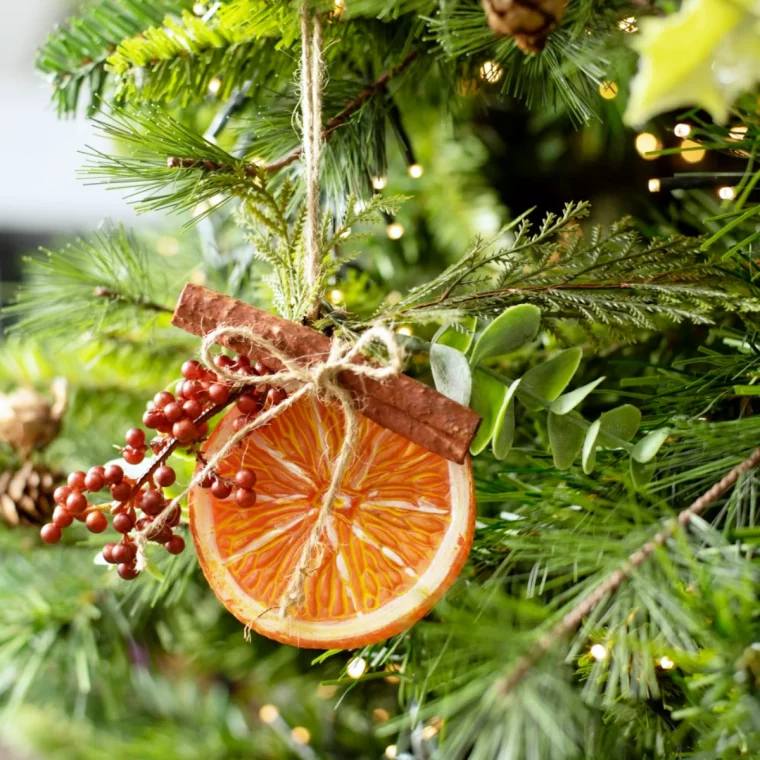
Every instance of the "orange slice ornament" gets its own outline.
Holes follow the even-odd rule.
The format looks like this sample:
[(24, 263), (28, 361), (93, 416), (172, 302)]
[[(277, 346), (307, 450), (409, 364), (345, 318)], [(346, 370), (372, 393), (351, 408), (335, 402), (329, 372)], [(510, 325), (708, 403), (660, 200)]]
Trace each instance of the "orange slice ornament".
[[(190, 494), (190, 522), (197, 553), (208, 582), (225, 607), (249, 628), (277, 641), (301, 647), (350, 649), (381, 641), (408, 628), (428, 612), (457, 578), (465, 563), (472, 544), (475, 521), (474, 487), (470, 460), (457, 465), (360, 415), (357, 444), (322, 536), (316, 561), (303, 586), (303, 602), (281, 613), (281, 603), (315, 522), (332, 474), (332, 466), (343, 444), (345, 419), (340, 407), (307, 395), (245, 438), (215, 469), (223, 477), (232, 478), (241, 467), (255, 471), (257, 504), (242, 510), (231, 497), (222, 501), (198, 486)], [(240, 413), (233, 408), (218, 425), (203, 449), (207, 459), (221, 449), (234, 432), (233, 422)]]

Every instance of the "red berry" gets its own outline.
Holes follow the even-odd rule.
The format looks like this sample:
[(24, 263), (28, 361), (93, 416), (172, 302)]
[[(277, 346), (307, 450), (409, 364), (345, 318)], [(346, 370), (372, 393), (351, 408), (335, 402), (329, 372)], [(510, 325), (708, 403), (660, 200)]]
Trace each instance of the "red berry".
[(119, 483), (111, 486), (110, 490), (113, 500), (120, 502), (126, 502), (132, 494), (132, 486), (127, 482), (123, 480)]
[(204, 369), (199, 362), (195, 360), (188, 360), (182, 364), (181, 372), (184, 378), (190, 380), (200, 378)]
[(48, 523), (41, 528), (40, 535), (44, 542), (50, 544), (54, 544), (59, 542), (62, 536), (62, 532), (60, 527), (54, 523)]
[(204, 421), (201, 425), (197, 427), (197, 437), (202, 438), (207, 435), (209, 429), (209, 425), (207, 421)]
[(155, 484), (160, 487), (168, 487), (174, 484), (176, 480), (176, 475), (173, 469), (167, 465), (163, 465), (155, 471), (153, 478)]
[(256, 495), (255, 491), (242, 488), (238, 488), (235, 494), (235, 501), (238, 506), (242, 508), (249, 508), (254, 506), (256, 502)]
[(233, 359), (229, 356), (225, 354), (220, 354), (215, 357), (214, 362), (215, 365), (220, 368), (227, 368), (231, 367), (235, 363)]
[(199, 484), (202, 489), (208, 489), (214, 484), (214, 479), (212, 474), (208, 474)]
[(112, 551), (113, 560), (116, 563), (130, 564), (135, 558), (136, 554), (136, 547), (132, 544), (119, 543), (115, 545)]
[(183, 385), (183, 396), (187, 399), (197, 399), (203, 389), (201, 383), (197, 380), (187, 380)]
[(105, 467), (104, 474), (105, 483), (108, 485), (115, 485), (121, 483), (124, 476), (123, 469), (118, 465), (112, 464)]
[(96, 492), (101, 490), (105, 485), (105, 479), (102, 473), (92, 467), (88, 472), (85, 478), (85, 488), (91, 492)]
[(131, 564), (121, 563), (117, 565), (117, 571), (120, 577), (125, 580), (132, 580), (136, 578), (139, 574), (137, 570), (135, 565)]
[(173, 424), (172, 431), (173, 437), (183, 442), (188, 442), (196, 438), (198, 434), (197, 428), (194, 422), (189, 419), (184, 419)]
[(134, 519), (127, 513), (121, 513), (114, 516), (113, 521), (113, 527), (118, 533), (126, 534), (130, 532), (134, 526)]
[(144, 431), (139, 428), (131, 428), (125, 435), (125, 440), (128, 445), (134, 448), (140, 448), (144, 446), (146, 438)]
[(166, 500), (158, 490), (152, 489), (144, 493), (140, 501), (140, 506), (143, 512), (148, 515), (154, 517), (160, 514), (166, 505)]
[(242, 415), (235, 418), (233, 422), (233, 431), (238, 432), (248, 425), (249, 423), (253, 422), (254, 418), (250, 415)]
[(255, 374), (259, 376), (263, 376), (271, 374), (272, 372), (271, 368), (259, 361), (257, 361), (253, 367)]
[(108, 521), (106, 515), (101, 512), (97, 511), (88, 514), (85, 522), (89, 531), (95, 533), (102, 533), (108, 528)]
[(177, 535), (173, 535), (164, 545), (166, 549), (170, 554), (177, 555), (183, 552), (185, 548), (185, 542), (182, 537)]
[(54, 510), (52, 520), (59, 528), (63, 529), (70, 526), (74, 519), (70, 512), (64, 506), (57, 506)]
[(175, 401), (167, 405), (164, 409), (164, 414), (167, 420), (168, 421), (174, 423), (183, 419), (186, 415), (183, 405), (179, 402)]
[(160, 528), (157, 528), (151, 531), (148, 536), (151, 541), (161, 544), (164, 544), (170, 540), (173, 536), (171, 529), (165, 525)]
[(72, 489), (68, 486), (61, 486), (55, 489), (53, 497), (56, 504), (63, 506), (66, 502), (66, 500), (71, 493), (72, 493)]
[(111, 564), (115, 564), (116, 561), (113, 555), (115, 547), (118, 545), (114, 543), (108, 543), (103, 547), (102, 554), (105, 561)]
[(215, 498), (222, 500), (228, 498), (232, 490), (231, 486), (227, 483), (221, 480), (216, 480), (211, 487), (211, 492)]
[(208, 392), (210, 400), (216, 404), (225, 404), (229, 398), (230, 392), (229, 387), (220, 383), (214, 383), (209, 386)]
[(179, 507), (175, 507), (169, 515), (166, 520), (166, 525), (172, 528), (178, 526), (181, 518), (181, 511)]
[(145, 426), (150, 429), (157, 429), (166, 421), (162, 412), (155, 410), (150, 410), (143, 413), (142, 421)]
[(165, 420), (163, 424), (157, 428), (158, 432), (167, 435), (171, 434), (173, 426), (173, 424)]
[(251, 366), (251, 362), (250, 358), (246, 355), (242, 354), (238, 354), (235, 358), (235, 363), (237, 367), (242, 368)]
[(151, 450), (155, 456), (162, 450), (165, 444), (165, 440), (162, 436), (158, 436), (153, 438), (150, 445)]
[(192, 399), (185, 401), (182, 408), (183, 408), (185, 415), (193, 419), (197, 418), (201, 415), (203, 411), (203, 407), (196, 399)]
[(262, 405), (259, 397), (250, 392), (246, 392), (239, 397), (236, 403), (238, 410), (245, 415), (254, 414), (260, 410)]
[(122, 450), (122, 455), (124, 459), (128, 464), (135, 465), (140, 464), (144, 460), (145, 456), (144, 451), (140, 449), (135, 449), (128, 446)]
[(153, 519), (149, 517), (141, 517), (135, 524), (135, 531), (142, 532), (149, 528), (152, 525)]
[(235, 476), (235, 482), (238, 488), (251, 490), (255, 487), (257, 480), (256, 474), (251, 469), (240, 469)]
[(86, 474), (82, 471), (76, 471), (71, 473), (68, 477), (67, 481), (69, 486), (73, 489), (83, 490), (85, 487), (85, 482)]
[(175, 399), (172, 393), (165, 391), (161, 391), (154, 396), (154, 404), (157, 409), (164, 409), (168, 404), (173, 403)]
[(265, 405), (268, 408), (278, 405), (287, 398), (287, 393), (280, 388), (271, 387), (267, 393)]
[(66, 501), (66, 509), (74, 516), (80, 515), (85, 512), (88, 506), (87, 500), (83, 494), (77, 491), (73, 491), (68, 497)]

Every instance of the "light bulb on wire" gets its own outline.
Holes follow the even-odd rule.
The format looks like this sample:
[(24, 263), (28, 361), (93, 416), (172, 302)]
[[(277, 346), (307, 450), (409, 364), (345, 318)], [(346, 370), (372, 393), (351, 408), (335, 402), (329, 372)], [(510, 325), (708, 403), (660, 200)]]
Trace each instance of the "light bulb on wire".
[(662, 143), (656, 135), (646, 132), (644, 132), (637, 135), (635, 139), (635, 147), (640, 156), (646, 160), (653, 160), (658, 157), (654, 155), (648, 155), (651, 153), (660, 150), (662, 147)]
[(209, 82), (208, 87), (208, 93), (211, 95), (217, 95), (222, 87), (222, 82), (221, 78), (217, 77), (213, 77)]
[(735, 199), (736, 195), (736, 191), (734, 187), (729, 186), (725, 186), (718, 189), (718, 197), (722, 200), (730, 201)]
[(353, 679), (358, 679), (362, 677), (366, 671), (367, 667), (367, 661), (361, 657), (355, 657), (347, 664), (346, 671), (348, 676)]
[(398, 222), (393, 222), (387, 225), (386, 230), (387, 237), (392, 240), (399, 240), (403, 236), (405, 231), (403, 225)]
[(489, 83), (494, 84), (500, 81), (504, 75), (504, 68), (496, 61), (489, 60), (484, 62), (480, 67), (479, 74), (481, 79)]
[(407, 171), (409, 176), (414, 179), (418, 179), (423, 175), (424, 171), (423, 167), (418, 163), (414, 163), (409, 165)]
[(387, 185), (387, 178), (384, 176), (373, 176), (372, 179), (372, 187), (376, 190), (380, 190), (384, 189)]
[(677, 123), (674, 129), (674, 134), (678, 137), (683, 139), (689, 137), (692, 131), (691, 125), (684, 123)]
[(618, 85), (613, 81), (605, 81), (600, 84), (599, 89), (599, 93), (602, 98), (610, 100), (615, 98), (618, 93)]
[(648, 182), (648, 192), (653, 193), (660, 192), (661, 188), (661, 180), (658, 178), (651, 178)]
[(608, 651), (604, 645), (600, 644), (595, 644), (589, 649), (590, 653), (594, 659), (600, 662), (605, 660), (608, 655)]
[(702, 149), (700, 143), (689, 139), (684, 139), (681, 143), (681, 148), (685, 150), (680, 155), (683, 160), (688, 163), (698, 163), (706, 156), (706, 150)]

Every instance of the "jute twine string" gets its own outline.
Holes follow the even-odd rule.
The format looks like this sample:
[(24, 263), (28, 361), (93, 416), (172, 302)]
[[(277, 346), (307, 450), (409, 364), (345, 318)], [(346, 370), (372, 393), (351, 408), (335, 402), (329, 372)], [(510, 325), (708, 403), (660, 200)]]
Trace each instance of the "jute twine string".
[[(342, 446), (333, 464), (333, 471), (330, 483), (322, 498), (317, 518), (306, 540), (279, 605), (280, 616), (284, 617), (289, 609), (300, 604), (304, 598), (304, 585), (307, 578), (319, 565), (322, 558), (323, 534), (329, 521), (334, 502), (356, 447), (358, 428), (358, 414), (350, 393), (338, 383), (338, 375), (345, 371), (380, 381), (402, 371), (404, 359), (403, 352), (391, 331), (384, 326), (376, 325), (364, 332), (354, 345), (333, 338), (329, 355), (324, 361), (306, 365), (297, 362), (248, 327), (221, 326), (205, 336), (201, 349), (201, 360), (206, 367), (236, 386), (299, 386), (280, 403), (259, 414), (253, 420), (231, 436), (194, 476), (185, 489), (166, 506), (149, 527), (136, 534), (138, 570), (145, 566), (145, 547), (150, 535), (160, 530), (185, 497), (203, 482), (243, 439), (281, 414), (303, 397), (312, 394), (325, 401), (339, 403), (345, 420), (345, 432)], [(268, 375), (252, 376), (214, 365), (211, 355), (212, 347), (223, 338), (242, 339), (249, 345), (278, 360), (283, 366), (282, 370)], [(355, 359), (372, 343), (383, 345), (388, 355), (387, 364), (355, 363)]]
[(317, 316), (319, 305), (318, 293), (321, 265), (320, 259), (319, 184), (321, 153), (323, 139), (322, 124), (322, 106), (323, 74), (322, 47), (323, 37), (321, 20), (318, 14), (310, 15), (308, 4), (304, 1), (301, 11), (302, 54), (301, 59), (301, 98), (303, 145), (306, 180), (306, 212), (304, 274), (306, 283), (310, 290), (311, 305), (306, 317), (312, 319)]

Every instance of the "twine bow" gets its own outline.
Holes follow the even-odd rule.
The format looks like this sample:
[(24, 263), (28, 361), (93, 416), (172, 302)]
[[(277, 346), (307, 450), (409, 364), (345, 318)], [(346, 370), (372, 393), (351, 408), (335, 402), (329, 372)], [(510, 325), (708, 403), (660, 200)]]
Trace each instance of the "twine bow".
[[(376, 325), (364, 332), (354, 345), (333, 338), (330, 352), (325, 360), (307, 364), (296, 361), (248, 327), (221, 326), (205, 336), (201, 349), (201, 359), (205, 366), (238, 387), (266, 385), (285, 386), (299, 385), (282, 402), (261, 413), (241, 429), (233, 434), (194, 476), (184, 491), (172, 500), (150, 526), (136, 535), (138, 569), (145, 566), (144, 548), (150, 536), (162, 528), (181, 500), (210, 475), (243, 439), (281, 414), (303, 397), (312, 394), (321, 399), (339, 404), (345, 418), (345, 433), (342, 447), (334, 462), (331, 481), (322, 498), (318, 516), (305, 542), (299, 558), (279, 605), (279, 614), (284, 617), (290, 607), (302, 603), (306, 578), (319, 566), (322, 556), (322, 536), (328, 523), (334, 502), (355, 449), (358, 432), (358, 413), (350, 393), (338, 383), (338, 375), (345, 371), (380, 381), (402, 371), (404, 357), (393, 333), (384, 326)], [(279, 361), (284, 368), (279, 371), (265, 376), (252, 376), (214, 365), (211, 356), (212, 347), (222, 338), (239, 338)], [(381, 344), (388, 352), (387, 364), (359, 363), (354, 361), (371, 342)]]

